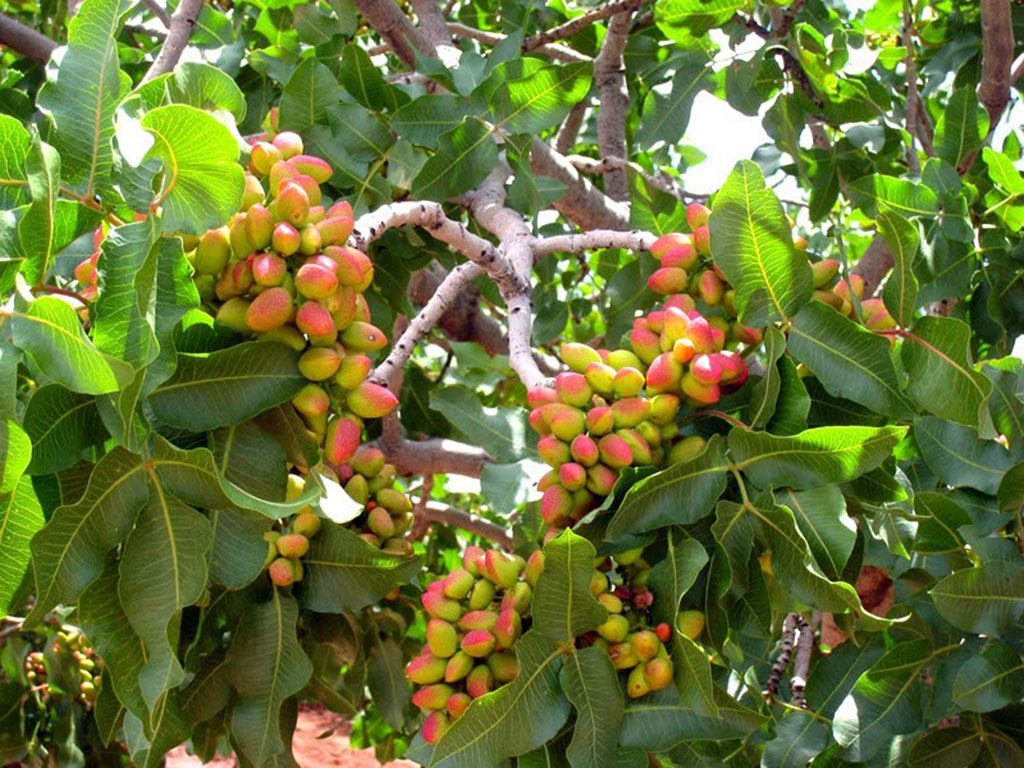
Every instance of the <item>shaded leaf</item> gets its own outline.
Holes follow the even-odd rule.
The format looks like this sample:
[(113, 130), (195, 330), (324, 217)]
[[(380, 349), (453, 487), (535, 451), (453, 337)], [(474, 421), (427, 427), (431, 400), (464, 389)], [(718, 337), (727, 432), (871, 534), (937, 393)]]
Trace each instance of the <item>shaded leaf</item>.
[(1015, 563), (996, 560), (981, 565), (960, 570), (941, 580), (930, 589), (929, 593), (937, 610), (945, 619), (958, 628), (971, 633), (998, 635), (1008, 632), (1024, 612), (1024, 569)]
[(597, 627), (607, 616), (607, 611), (596, 599), (590, 589), (596, 551), (591, 542), (567, 529), (544, 546), (544, 568), (535, 586), (535, 600), (532, 604), (533, 631), (553, 641), (571, 643), (574, 638)]

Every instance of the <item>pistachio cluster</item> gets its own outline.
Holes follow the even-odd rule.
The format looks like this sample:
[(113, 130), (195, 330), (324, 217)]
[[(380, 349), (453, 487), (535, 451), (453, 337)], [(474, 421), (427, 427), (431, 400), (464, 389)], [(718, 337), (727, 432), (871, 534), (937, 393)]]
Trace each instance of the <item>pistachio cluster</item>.
[(428, 585), (420, 600), (428, 617), (425, 648), (406, 667), (406, 675), (418, 688), (411, 699), (426, 715), (422, 731), (425, 741), (436, 743), (454, 720), (460, 716), (473, 700), (514, 680), (518, 674), (518, 664), (512, 649), (529, 623), (533, 589), (545, 563), (543, 553), (536, 550), (527, 561), (518, 556), (472, 546), (466, 549), (461, 566)]
[(896, 327), (896, 321), (886, 308), (882, 299), (878, 298), (863, 299), (865, 284), (863, 278), (855, 274), (851, 274), (846, 278), (839, 278), (840, 263), (832, 258), (811, 263), (814, 290), (811, 299), (828, 304), (848, 318), (853, 315), (853, 302), (850, 295), (856, 297), (860, 304), (864, 327), (873, 331), (889, 330)]
[(355, 523), (361, 527), (360, 537), (372, 545), (392, 554), (412, 555), (412, 543), (401, 537), (411, 527), (413, 520), (413, 504), (407, 494), (396, 486), (396, 466), (386, 462), (384, 453), (376, 448), (363, 446), (344, 464), (337, 468), (337, 476), (349, 496), (357, 502), (364, 505), (364, 513)]
[[(82, 633), (71, 627), (65, 627), (57, 632), (53, 640), (50, 658), (42, 651), (28, 652), (24, 662), (26, 680), (40, 693), (41, 698), (48, 699), (56, 691), (64, 691), (84, 705), (91, 706), (94, 702), (102, 681), (103, 662), (91, 647)], [(50, 664), (58, 664), (67, 680), (53, 682), (49, 669)]]

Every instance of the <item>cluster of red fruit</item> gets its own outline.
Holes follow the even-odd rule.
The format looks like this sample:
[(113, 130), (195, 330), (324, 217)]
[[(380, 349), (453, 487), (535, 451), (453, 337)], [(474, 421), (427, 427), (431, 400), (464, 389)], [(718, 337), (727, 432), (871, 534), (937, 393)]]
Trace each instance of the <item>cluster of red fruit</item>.
[(864, 280), (859, 275), (851, 274), (846, 278), (838, 278), (840, 263), (832, 258), (811, 263), (814, 289), (812, 299), (828, 304), (847, 317), (853, 316), (853, 305), (851, 295), (856, 297), (860, 304), (864, 327), (873, 331), (889, 330), (896, 327), (896, 321), (886, 308), (882, 299), (878, 298), (862, 299), (865, 287)]
[(75, 266), (73, 273), (74, 277), (81, 287), (77, 294), (85, 301), (94, 301), (98, 296), (98, 278), (97, 265), (101, 252), (101, 245), (105, 237), (104, 228), (102, 224), (93, 231), (93, 253)]
[(427, 642), (420, 655), (410, 661), (405, 670), (407, 677), (418, 687), (411, 700), (427, 715), (421, 731), (427, 743), (437, 743), (452, 721), (460, 717), (473, 700), (515, 679), (518, 674), (518, 662), (512, 650), (530, 617), (533, 589), (544, 565), (544, 554), (538, 550), (526, 561), (521, 557), (470, 546), (463, 555), (463, 565), (430, 584), (421, 597), (423, 607), (429, 617), (426, 630)]
[(695, 309), (691, 296), (677, 294), (646, 316), (635, 319), (629, 339), (633, 351), (596, 349), (580, 343), (563, 344), (559, 357), (571, 370), (557, 375), (553, 387), (540, 386), (529, 390), (530, 424), (540, 435), (538, 454), (552, 469), (540, 482), (542, 518), (556, 529), (581, 518), (611, 492), (621, 470), (632, 465), (659, 465), (683, 460), (695, 454), (693, 438), (677, 439), (679, 431), (675, 418), (684, 398), (689, 404), (705, 405), (717, 402), (723, 393), (738, 388), (747, 380), (747, 367), (738, 353), (723, 348), (726, 336)]
[(337, 476), (349, 496), (358, 503), (364, 505), (364, 512), (356, 524), (362, 527), (359, 536), (372, 545), (388, 553), (406, 556), (413, 553), (412, 543), (401, 537), (411, 527), (413, 520), (413, 504), (408, 495), (396, 486), (396, 467), (387, 462), (384, 453), (375, 447), (363, 446), (344, 464), (336, 467)]
[[(309, 550), (310, 541), (321, 529), (321, 520), (308, 505), (300, 510), (285, 524), (264, 534), (264, 539), (268, 544), (268, 550), (265, 566), (269, 577), (277, 586), (286, 587), (302, 580), (304, 574), (302, 560)], [(305, 485), (305, 478), (291, 473), (288, 477), (288, 483), (286, 499), (291, 500), (301, 495)]]
[[(77, 629), (67, 627), (58, 631), (55, 635), (50, 658), (42, 651), (33, 651), (27, 654), (24, 664), (26, 680), (39, 692), (40, 698), (47, 699), (54, 693), (66, 692), (83, 705), (92, 706), (102, 682), (103, 662)], [(69, 676), (66, 680), (60, 679), (60, 674), (55, 681), (49, 671), (49, 664), (55, 664), (62, 675)]]
[(669, 233), (661, 236), (651, 245), (650, 252), (662, 265), (648, 279), (648, 285), (653, 292), (668, 296), (689, 295), (691, 302), (676, 297), (677, 305), (686, 311), (696, 308), (696, 299), (702, 303), (708, 321), (716, 333), (721, 332), (728, 343), (759, 344), (762, 337), (762, 330), (744, 326), (736, 320), (735, 292), (711, 258), (708, 222), (711, 210), (700, 203), (691, 203), (687, 208), (686, 217), (693, 234)]

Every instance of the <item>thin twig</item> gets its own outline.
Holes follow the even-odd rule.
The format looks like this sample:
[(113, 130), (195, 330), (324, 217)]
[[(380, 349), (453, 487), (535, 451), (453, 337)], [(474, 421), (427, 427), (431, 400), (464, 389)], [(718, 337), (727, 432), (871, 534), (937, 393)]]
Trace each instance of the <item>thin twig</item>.
[(648, 0), (616, 0), (607, 3), (550, 29), (524, 39), (522, 47), (523, 52), (531, 51), (541, 46), (570, 37), (599, 21), (625, 11), (632, 11), (644, 4)]
[(160, 21), (165, 28), (170, 29), (171, 25), (171, 18), (163, 7), (155, 0), (141, 0), (143, 5), (152, 12), (155, 17)]
[(153, 63), (142, 79), (143, 83), (148, 82), (161, 75), (171, 72), (177, 64), (188, 43), (189, 39), (194, 28), (199, 14), (202, 9), (204, 0), (181, 0), (170, 21), (169, 32)]
[(498, 524), (487, 520), (469, 512), (435, 502), (428, 502), (423, 511), (422, 518), (430, 522), (435, 522), (454, 526), (494, 542), (507, 551), (512, 548), (514, 541), (512, 533)]

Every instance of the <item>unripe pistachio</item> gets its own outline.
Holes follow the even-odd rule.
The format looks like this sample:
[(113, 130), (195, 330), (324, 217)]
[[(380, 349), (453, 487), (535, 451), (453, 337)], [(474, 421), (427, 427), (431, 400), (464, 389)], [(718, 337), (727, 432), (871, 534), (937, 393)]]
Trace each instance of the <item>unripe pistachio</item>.
[(487, 666), (491, 670), (494, 680), (500, 684), (505, 684), (513, 681), (518, 677), (519, 669), (516, 657), (512, 653), (496, 652), (490, 655), (487, 659)]
[(391, 538), (394, 534), (394, 524), (388, 511), (382, 507), (377, 506), (369, 511), (367, 519), (367, 526), (372, 532), (383, 540)]
[(474, 585), (469, 595), (468, 606), (472, 612), (488, 608), (495, 597), (495, 586), (490, 582), (486, 580), (479, 580)]
[[(497, 648), (502, 649), (508, 649), (517, 641), (522, 632), (522, 621), (519, 613), (512, 609), (505, 609), (500, 613), (494, 629), (494, 634)], [(501, 677), (496, 674), (496, 677)]]
[(458, 602), (445, 597), (441, 592), (426, 592), (421, 595), (421, 602), (427, 614), (434, 618), (443, 619), (451, 623), (458, 622), (462, 614), (462, 610)]
[[(192, 261), (193, 266), (199, 274), (210, 275), (216, 275), (223, 271), (230, 259), (231, 253), (231, 247), (229, 231), (227, 227), (219, 227), (221, 228), (208, 230), (201, 236), (196, 248)], [(81, 282), (85, 282), (78, 278), (76, 271), (76, 277)]]
[(616, 472), (603, 464), (597, 464), (587, 469), (587, 489), (596, 495), (601, 497), (609, 495), (612, 491), (617, 480), (618, 476)]
[(620, 399), (614, 402), (611, 407), (614, 421), (616, 428), (632, 428), (647, 418), (650, 410), (650, 402), (647, 398), (636, 397)]
[(484, 559), (480, 574), (500, 587), (511, 588), (516, 582), (525, 565), (525, 561), (521, 557), (513, 555), (511, 556), (495, 550), (489, 550), (484, 553)]
[(616, 670), (620, 670), (629, 669), (635, 667), (639, 662), (631, 646), (628, 642), (622, 642), (611, 645), (608, 649), (608, 654)]
[(362, 435), (362, 426), (351, 418), (343, 417), (332, 420), (328, 425), (324, 450), (325, 457), (329, 464), (339, 465), (348, 461), (355, 452), (360, 442)]
[(484, 550), (479, 546), (471, 545), (466, 548), (462, 558), (463, 566), (468, 572), (475, 576), (480, 576), (479, 564), (483, 563)]
[(291, 559), (297, 559), (303, 557), (308, 552), (309, 546), (309, 541), (305, 536), (296, 533), (281, 535), (276, 541), (276, 546), (278, 551), (281, 556)]
[(566, 462), (570, 460), (570, 446), (563, 442), (553, 435), (547, 435), (539, 439), (537, 446), (538, 455), (543, 462), (556, 469)]
[(246, 316), (250, 303), (248, 300), (240, 297), (233, 297), (224, 302), (218, 309), (215, 319), (217, 323), (231, 329), (244, 334), (250, 330), (246, 320)]
[(468, 694), (473, 698), (478, 698), (488, 693), (492, 690), (494, 681), (493, 674), (489, 668), (482, 664), (475, 667), (469, 674), (466, 679), (466, 689)]
[(274, 164), (284, 159), (280, 149), (275, 146), (271, 143), (262, 141), (256, 143), (252, 148), (250, 157), (253, 168), (261, 175), (266, 175)]
[(279, 256), (271, 252), (265, 252), (254, 255), (251, 263), (251, 268), (254, 280), (257, 285), (265, 287), (273, 287), (281, 285), (287, 273), (287, 263)]
[(571, 370), (577, 373), (584, 373), (590, 364), (601, 362), (599, 354), (591, 347), (585, 344), (574, 342), (570, 342), (561, 345), (559, 352), (560, 358)]
[(454, 694), (454, 690), (449, 685), (441, 683), (435, 683), (419, 688), (412, 696), (412, 703), (423, 711), (433, 711), (440, 710), (444, 708), (449, 697)]
[(324, 347), (310, 347), (300, 357), (297, 364), (300, 372), (306, 378), (311, 381), (323, 381), (330, 378), (336, 374), (343, 360), (336, 349)]
[(612, 469), (622, 469), (629, 466), (633, 460), (633, 452), (629, 444), (620, 436), (616, 434), (604, 435), (598, 442), (598, 445), (602, 463)]
[(631, 367), (637, 369), (644, 367), (642, 361), (633, 352), (624, 349), (620, 349), (609, 352), (607, 359), (603, 361), (618, 371), (625, 367)]
[(650, 692), (650, 688), (645, 678), (643, 666), (636, 666), (630, 671), (627, 681), (627, 695), (631, 698), (638, 698), (643, 696)]
[(245, 184), (239, 210), (245, 212), (253, 205), (263, 201), (265, 193), (259, 179), (251, 174), (246, 174), (245, 180)]
[(475, 658), (486, 658), (494, 649), (496, 640), (493, 634), (487, 630), (479, 629), (475, 629), (467, 632), (461, 643), (461, 649), (469, 655)]
[(291, 297), (286, 290), (280, 287), (272, 287), (257, 295), (246, 310), (246, 322), (250, 330), (256, 333), (266, 333), (285, 324), (291, 319), (294, 308)]
[(599, 450), (597, 444), (590, 436), (585, 434), (575, 437), (570, 446), (570, 452), (573, 459), (584, 467), (590, 467), (597, 463), (599, 459)]
[(245, 228), (247, 240), (253, 250), (262, 250), (270, 245), (274, 228), (273, 218), (267, 208), (260, 203), (256, 203), (247, 210), (245, 217)]
[(699, 202), (694, 202), (687, 205), (686, 212), (687, 223), (691, 230), (695, 230), (707, 224), (712, 210)]
[(353, 321), (342, 331), (341, 339), (346, 348), (358, 352), (373, 352), (379, 350), (387, 345), (387, 338), (383, 332), (368, 322)]
[(667, 295), (681, 292), (686, 289), (689, 279), (686, 270), (678, 267), (662, 267), (655, 271), (647, 280), (648, 287), (654, 292), (661, 295)]
[(364, 355), (347, 355), (341, 362), (339, 369), (335, 377), (335, 382), (346, 390), (354, 390), (362, 384), (372, 368), (372, 361)]
[(315, 536), (319, 531), (321, 527), (321, 521), (319, 517), (312, 512), (304, 512), (296, 516), (292, 524), (292, 530), (296, 533), (308, 538)]
[(286, 160), (301, 154), (304, 148), (302, 138), (296, 133), (288, 131), (277, 133), (273, 140), (273, 145), (280, 150), (283, 157)]
[[(456, 719), (461, 716), (472, 702), (472, 698), (467, 693), (458, 692), (449, 697), (446, 703), (446, 708), (452, 719)], [(428, 740), (425, 734), (423, 739)], [(428, 743), (436, 743), (436, 741), (432, 742), (428, 741)], [(427, 727), (425, 722), (424, 728)]]
[(653, 691), (661, 690), (671, 684), (673, 680), (673, 665), (671, 660), (666, 657), (660, 657), (648, 661), (642, 668), (644, 680), (650, 690)]
[(676, 629), (682, 634), (692, 640), (696, 641), (703, 632), (705, 624), (705, 616), (701, 611), (691, 609), (678, 612), (676, 619)]
[(458, 649), (458, 635), (454, 625), (442, 619), (431, 619), (427, 624), (426, 633), (427, 643), (432, 654), (440, 659), (449, 659)]
[(463, 568), (458, 568), (451, 571), (444, 580), (444, 594), (448, 597), (457, 600), (462, 600), (468, 595), (475, 585), (476, 581), (471, 573), (467, 570)]
[(518, 582), (510, 589), (506, 590), (501, 602), (500, 609), (503, 610), (512, 608), (522, 616), (528, 612), (532, 601), (532, 588), (525, 582)]
[(442, 658), (437, 658), (428, 652), (412, 659), (405, 667), (405, 673), (408, 679), (418, 685), (428, 685), (440, 682), (444, 679), (447, 661)]
[(324, 160), (315, 156), (301, 154), (290, 157), (290, 161), (300, 173), (310, 176), (318, 184), (326, 183), (331, 177), (333, 173), (331, 166)]
[(280, 189), (276, 202), (277, 216), (279, 220), (288, 222), (297, 228), (302, 227), (308, 219), (310, 206), (309, 196), (303, 188), (297, 184), (286, 182)]
[(610, 432), (614, 427), (614, 415), (611, 408), (607, 406), (599, 406), (589, 410), (585, 417), (585, 426), (590, 435), (598, 437), (602, 436)]
[(369, 381), (363, 381), (356, 389), (349, 391), (347, 402), (348, 407), (358, 416), (365, 418), (379, 418), (391, 412), (398, 404), (398, 398), (387, 388)]
[(295, 318), (295, 323), (299, 330), (307, 334), (314, 345), (323, 346), (333, 345), (337, 337), (337, 333), (331, 316), (324, 307), (315, 301), (307, 301), (298, 308)]
[(444, 670), (444, 681), (448, 683), (453, 683), (463, 679), (468, 675), (473, 668), (475, 662), (473, 658), (463, 651), (459, 650), (449, 659)]
[(274, 560), (268, 568), (268, 574), (272, 582), (278, 586), (285, 587), (290, 585), (296, 581), (294, 568), (291, 560), (281, 557)]
[(549, 423), (552, 434), (559, 439), (566, 443), (571, 443), (573, 439), (583, 433), (586, 425), (586, 417), (582, 411), (569, 407), (554, 412)]
[(641, 661), (648, 661), (656, 656), (661, 646), (660, 642), (654, 632), (647, 630), (640, 630), (633, 633), (629, 636), (629, 641), (633, 648), (634, 652)]
[(369, 498), (369, 493), (368, 484), (366, 478), (360, 474), (356, 474), (345, 483), (344, 489), (348, 496), (358, 503), (362, 504), (366, 504)]

